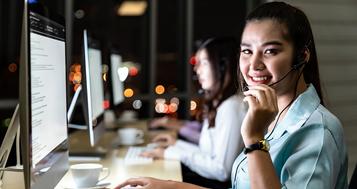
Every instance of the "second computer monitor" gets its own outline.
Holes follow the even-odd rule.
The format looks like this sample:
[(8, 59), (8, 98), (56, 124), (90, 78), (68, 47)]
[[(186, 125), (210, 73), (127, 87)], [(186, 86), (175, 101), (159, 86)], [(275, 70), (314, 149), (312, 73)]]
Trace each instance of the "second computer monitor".
[[(66, 34), (65, 21), (63, 18), (63, 12), (54, 8), (55, 2), (59, 5), (66, 2), (61, 0), (54, 1), (50, 0), (32, 1), (25, 0), (23, 16), (20, 65), (20, 92), (19, 96), (20, 100), (21, 147), (25, 186), (26, 189), (49, 188), (54, 188), (59, 181), (66, 172), (69, 164), (68, 160), (67, 129), (66, 92), (66, 47), (65, 32)], [(20, 178), (11, 178), (21, 182)]]
[(122, 57), (117, 53), (111, 53), (110, 56), (110, 80), (111, 102), (111, 106), (113, 109), (118, 107), (124, 100), (124, 89), (123, 80), (126, 78), (122, 78), (128, 73), (125, 73), (125, 67), (122, 66)]
[(90, 38), (90, 37), (85, 29), (83, 32), (83, 54), (82, 75), (82, 82), (84, 97), (84, 102), (83, 102), (86, 107), (84, 112), (86, 112), (85, 116), (87, 121), (88, 126), (89, 140), (91, 145), (94, 146), (94, 145), (103, 133), (105, 130), (103, 119), (104, 119), (104, 104), (103, 106), (104, 98), (104, 92), (102, 72), (102, 57), (98, 42)]

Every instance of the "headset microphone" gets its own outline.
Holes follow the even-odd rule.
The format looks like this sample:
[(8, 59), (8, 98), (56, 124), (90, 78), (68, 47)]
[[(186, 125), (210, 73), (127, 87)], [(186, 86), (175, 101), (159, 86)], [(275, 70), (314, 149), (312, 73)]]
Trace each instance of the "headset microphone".
[(306, 63), (305, 61), (301, 61), (300, 63), (293, 65), (289, 72), (286, 73), (282, 78), (277, 81), (273, 83), (268, 85), (268, 86), (272, 86), (278, 83), (284, 79), (293, 71), (297, 70)]

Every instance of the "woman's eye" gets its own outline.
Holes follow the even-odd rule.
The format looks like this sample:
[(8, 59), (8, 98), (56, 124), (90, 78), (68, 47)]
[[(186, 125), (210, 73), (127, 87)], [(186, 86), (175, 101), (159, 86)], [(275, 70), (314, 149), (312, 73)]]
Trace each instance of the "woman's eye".
[(277, 49), (267, 49), (265, 52), (265, 54), (271, 55), (275, 55), (279, 52), (278, 51)]
[(203, 65), (208, 65), (209, 64), (208, 60), (202, 60), (201, 63)]
[(247, 49), (243, 49), (242, 51), (241, 49), (241, 53), (246, 54), (250, 54), (251, 52), (251, 51)]

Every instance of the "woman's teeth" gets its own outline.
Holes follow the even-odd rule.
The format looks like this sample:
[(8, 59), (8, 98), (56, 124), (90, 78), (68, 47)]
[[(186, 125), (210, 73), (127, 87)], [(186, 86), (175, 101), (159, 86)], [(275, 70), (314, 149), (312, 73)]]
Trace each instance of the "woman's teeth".
[(252, 77), (254, 81), (264, 81), (268, 79), (268, 77)]

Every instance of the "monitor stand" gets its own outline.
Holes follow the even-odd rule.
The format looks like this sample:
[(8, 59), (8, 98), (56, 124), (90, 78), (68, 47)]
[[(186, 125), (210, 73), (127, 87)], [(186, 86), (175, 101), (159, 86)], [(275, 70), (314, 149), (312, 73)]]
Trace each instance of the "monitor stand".
[[(19, 103), (16, 107), (8, 128), (0, 148), (0, 171), (1, 189), (11, 189), (15, 188), (17, 189), (21, 189), (25, 188), (23, 174), (23, 167), (20, 163), (20, 133), (19, 110)], [(5, 167), (15, 138), (16, 136), (16, 165), (9, 167)]]
[(100, 143), (99, 141), (93, 146), (90, 145), (89, 140), (88, 132), (85, 130), (76, 130), (69, 135), (69, 155), (70, 161), (77, 161), (81, 162), (92, 161), (99, 161), (106, 156), (107, 153), (110, 148), (108, 145)]
[(19, 165), (15, 165), (17, 166), (6, 167), (8, 168), (3, 169), (4, 171), (2, 179), (0, 184), (0, 188), (3, 189), (25, 189), (24, 179), (23, 174), (23, 166)]

